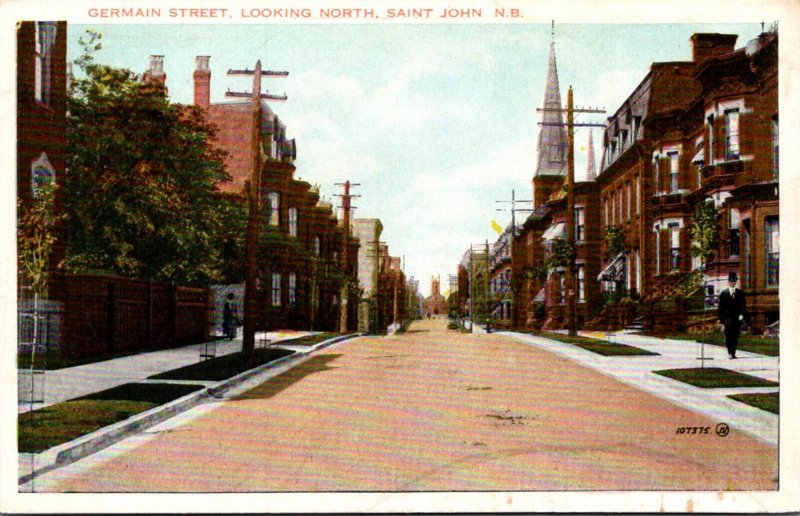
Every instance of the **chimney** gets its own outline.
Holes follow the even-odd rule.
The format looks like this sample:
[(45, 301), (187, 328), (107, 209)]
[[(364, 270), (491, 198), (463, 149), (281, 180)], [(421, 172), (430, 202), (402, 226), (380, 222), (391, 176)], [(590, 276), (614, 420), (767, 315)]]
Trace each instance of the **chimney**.
[(193, 74), (194, 82), (194, 105), (202, 107), (207, 110), (210, 104), (210, 75), (209, 62), (210, 56), (196, 56), (196, 69)]
[(731, 52), (735, 49), (737, 35), (713, 33), (696, 33), (691, 36), (693, 54), (692, 59), (694, 63), (698, 64), (708, 58)]
[(163, 63), (164, 55), (151, 55), (148, 69), (143, 76), (143, 82), (154, 84), (158, 84), (163, 87), (165, 87), (166, 79), (166, 75), (163, 70)]

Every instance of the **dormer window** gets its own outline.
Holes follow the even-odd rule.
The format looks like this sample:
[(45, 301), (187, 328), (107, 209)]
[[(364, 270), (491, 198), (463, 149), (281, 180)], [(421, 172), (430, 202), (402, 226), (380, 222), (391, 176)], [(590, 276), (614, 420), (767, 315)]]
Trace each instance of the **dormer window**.
[(39, 22), (35, 24), (36, 29), (35, 34), (35, 69), (34, 94), (36, 101), (46, 104), (50, 104), (52, 60), (52, 49), (55, 42), (57, 28), (55, 22)]

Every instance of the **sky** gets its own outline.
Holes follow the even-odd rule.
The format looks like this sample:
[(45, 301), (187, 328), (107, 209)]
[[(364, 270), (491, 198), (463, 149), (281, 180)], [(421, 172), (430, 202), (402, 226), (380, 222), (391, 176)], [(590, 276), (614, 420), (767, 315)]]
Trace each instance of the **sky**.
[[(393, 256), (405, 257), (405, 274), (419, 280), (421, 293), (429, 294), (431, 276), (440, 276), (443, 290), (469, 245), (491, 243), (499, 236), (492, 228), (493, 219), (504, 227), (511, 223), (510, 212), (497, 211), (515, 190), (517, 199), (530, 199), (540, 117), (535, 110), (542, 106), (551, 33), (551, 24), (276, 24), (270, 25), (70, 24), (68, 60), (81, 55), (78, 39), (89, 27), (102, 33), (103, 48), (96, 55), (97, 62), (144, 72), (151, 54), (163, 55), (170, 98), (178, 103), (192, 103), (195, 55), (210, 55), (212, 102), (224, 101), (225, 90), (249, 91), (253, 82), (249, 78), (225, 76), (228, 68), (253, 68), (260, 58), (263, 68), (290, 72), (288, 78), (264, 79), (263, 88), (274, 94), (286, 94), (289, 101), (270, 104), (287, 127), (287, 137), (297, 139), (296, 177), (321, 186), (321, 195), (335, 201), (339, 182), (361, 183), (353, 191), (356, 218), (380, 218), (384, 227), (382, 238)], [(737, 49), (761, 32), (760, 19), (751, 24), (587, 25), (556, 23), (554, 36), (562, 101), (565, 105), (567, 89), (572, 84), (576, 107), (604, 107), (606, 115), (580, 115), (577, 121), (601, 123), (614, 112), (647, 74), (652, 61), (691, 61), (690, 36), (696, 32), (738, 33)], [(584, 179), (589, 128), (576, 130), (576, 180)], [(602, 128), (594, 128), (595, 162), (601, 161)]]

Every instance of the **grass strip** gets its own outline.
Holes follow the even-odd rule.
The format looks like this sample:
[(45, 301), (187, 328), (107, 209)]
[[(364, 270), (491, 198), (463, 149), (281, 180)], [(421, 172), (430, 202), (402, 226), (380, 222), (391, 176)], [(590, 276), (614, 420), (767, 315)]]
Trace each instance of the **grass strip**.
[(307, 346), (311, 346), (321, 342), (342, 335), (338, 333), (329, 332), (327, 333), (323, 333), (285, 340), (279, 341), (274, 344), (278, 345)]
[(731, 395), (727, 397), (746, 404), (775, 414), (779, 414), (779, 392), (773, 392), (771, 393), (750, 393)]
[(214, 381), (219, 381), (230, 378), (241, 373), (296, 352), (291, 350), (272, 348), (254, 350), (249, 358), (242, 352), (238, 352), (207, 360), (148, 377), (152, 379), (189, 380)]
[[(779, 356), (779, 339), (759, 336), (745, 335), (740, 335), (737, 350), (750, 352), (768, 356)], [(648, 334), (644, 335), (663, 339), (682, 340), (700, 342), (717, 346), (724, 347), (724, 336), (717, 333), (695, 334), (697, 335), (685, 334), (672, 335), (670, 334)]]
[(595, 353), (605, 356), (653, 356), (659, 354), (629, 345), (613, 343), (604, 340), (581, 336), (571, 336), (555, 332), (540, 331), (530, 332), (530, 334), (557, 341), (574, 345)]
[(780, 385), (776, 382), (768, 380), (735, 371), (722, 368), (688, 368), (686, 369), (677, 369), (654, 371), (657, 374), (702, 388), (727, 388), (750, 387), (771, 387)]
[(27, 413), (18, 415), (18, 444), (20, 452), (38, 453), (108, 426), (202, 388), (201, 386), (164, 384), (127, 384), (80, 398), (63, 402)]

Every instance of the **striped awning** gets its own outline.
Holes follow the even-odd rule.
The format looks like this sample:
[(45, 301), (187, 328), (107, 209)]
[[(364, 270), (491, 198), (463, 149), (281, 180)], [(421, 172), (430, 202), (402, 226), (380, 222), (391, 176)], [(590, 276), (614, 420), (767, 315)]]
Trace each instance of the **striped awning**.
[(704, 163), (704, 149), (701, 148), (695, 156), (693, 157), (692, 162), (693, 164), (700, 163)]
[(546, 230), (542, 236), (542, 240), (549, 241), (559, 238), (565, 238), (566, 234), (565, 227), (565, 223), (560, 222), (552, 225)]
[(598, 276), (598, 281), (620, 281), (624, 280), (624, 275), (625, 257), (624, 253), (620, 253), (608, 264)]
[(544, 302), (545, 300), (545, 288), (542, 288), (536, 295), (533, 299), (534, 302)]

